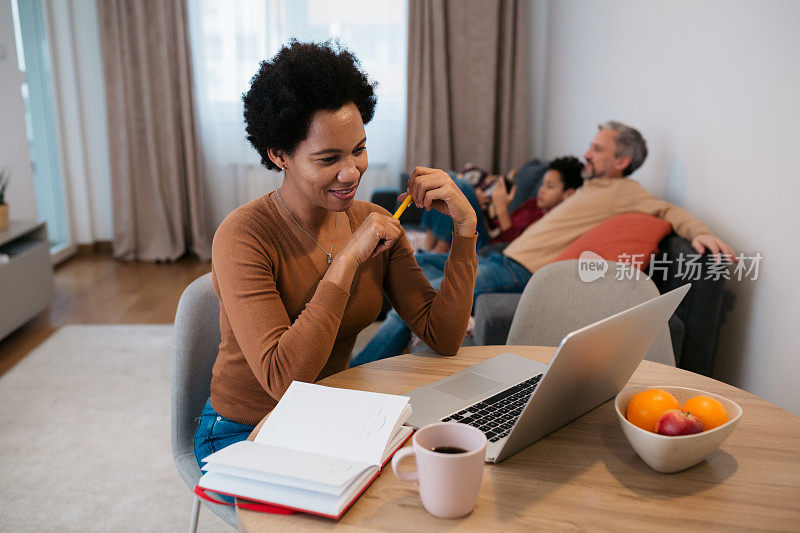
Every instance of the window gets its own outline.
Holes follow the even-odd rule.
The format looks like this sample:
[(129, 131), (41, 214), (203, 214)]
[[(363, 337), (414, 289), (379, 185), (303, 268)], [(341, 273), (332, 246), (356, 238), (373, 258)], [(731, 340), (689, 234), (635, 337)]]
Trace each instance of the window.
[(12, 0), (13, 21), (17, 46), (19, 70), (25, 73), (26, 82), (22, 84), (21, 90), (26, 109), (26, 122), (37, 207), (39, 219), (47, 222), (48, 235), (53, 253), (69, 244), (70, 238), (65, 214), (61, 170), (53, 99), (52, 76), (48, 53), (48, 45), (43, 6), (39, 0), (22, 1)]
[(397, 186), (404, 159), (407, 32), (407, 2), (392, 0), (342, 0), (335, 2), (323, 0), (202, 0), (189, 3), (189, 13), (197, 106), (209, 188), (209, 196), (218, 202), (233, 190), (237, 191), (224, 208), (217, 206), (213, 217), (218, 224), (224, 214), (249, 199), (246, 185), (237, 182), (235, 176), (251, 175), (260, 162), (256, 153), (245, 141), (241, 96), (246, 90), (261, 61), (270, 58), (292, 37), (305, 41), (323, 41), (337, 37), (341, 44), (354, 52), (371, 79), (378, 82), (376, 114), (367, 128), (370, 165), (359, 189), (360, 199), (368, 199), (374, 187)]

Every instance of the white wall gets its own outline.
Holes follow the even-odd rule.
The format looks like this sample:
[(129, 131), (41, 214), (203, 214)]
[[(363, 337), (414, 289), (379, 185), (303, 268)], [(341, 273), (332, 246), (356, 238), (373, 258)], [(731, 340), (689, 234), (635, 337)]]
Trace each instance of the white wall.
[(796, 268), (799, 262), (797, 203), (800, 199), (796, 154), (800, 141), (800, 3), (792, 0), (762, 2), (721, 0), (650, 2), (634, 0), (608, 0), (600, 1), (561, 0), (548, 3), (548, 63), (546, 79), (538, 81), (538, 89), (546, 92), (544, 127), (534, 136), (545, 140), (543, 156), (551, 157), (567, 153), (583, 154), (600, 121), (616, 119), (638, 127), (648, 141), (651, 156), (634, 176), (654, 193), (688, 209), (737, 251), (764, 255), (758, 280), (728, 283), (728, 288), (736, 294), (735, 306), (721, 329), (715, 377), (750, 391), (800, 416), (800, 360), (796, 330), (800, 320), (800, 291)]
[(11, 4), (10, 0), (0, 0), (0, 167), (5, 167), (11, 174), (11, 180), (6, 193), (6, 200), (9, 205), (10, 217), (16, 219), (37, 219), (37, 211), (29, 149), (26, 135), (25, 118), (25, 108), (20, 88), (25, 78), (18, 68), (17, 55), (14, 33)]

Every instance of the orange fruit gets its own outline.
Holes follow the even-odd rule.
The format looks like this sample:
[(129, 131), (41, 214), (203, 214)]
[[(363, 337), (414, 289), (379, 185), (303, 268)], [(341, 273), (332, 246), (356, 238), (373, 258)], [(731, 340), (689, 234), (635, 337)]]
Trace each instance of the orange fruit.
[(722, 403), (711, 397), (703, 395), (699, 395), (687, 400), (684, 404), (682, 410), (693, 415), (699, 419), (702, 423), (703, 431), (709, 430), (728, 422), (729, 418), (726, 410)]
[(630, 400), (626, 410), (626, 419), (633, 424), (642, 429), (652, 432), (654, 432), (656, 423), (659, 418), (665, 411), (675, 409), (680, 410), (680, 404), (676, 398), (671, 394), (661, 389), (651, 389), (636, 394)]

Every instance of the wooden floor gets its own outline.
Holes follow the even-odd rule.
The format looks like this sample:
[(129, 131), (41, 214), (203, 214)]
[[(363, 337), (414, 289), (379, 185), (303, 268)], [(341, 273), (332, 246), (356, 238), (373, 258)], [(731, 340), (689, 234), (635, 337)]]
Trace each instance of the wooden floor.
[(202, 262), (196, 259), (186, 258), (171, 264), (159, 264), (117, 261), (107, 254), (97, 254), (72, 258), (55, 268), (55, 297), (49, 309), (43, 312), (0, 342), (0, 376), (49, 336), (59, 327), (68, 324), (107, 324), (172, 323), (181, 293), (188, 284), (201, 275), (210, 271), (210, 262)]

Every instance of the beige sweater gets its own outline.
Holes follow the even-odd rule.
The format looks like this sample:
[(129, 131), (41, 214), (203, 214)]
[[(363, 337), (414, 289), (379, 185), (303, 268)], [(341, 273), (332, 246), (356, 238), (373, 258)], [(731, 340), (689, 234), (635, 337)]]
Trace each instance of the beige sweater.
[[(255, 425), (274, 407), (293, 380), (313, 382), (348, 368), (350, 355), (358, 333), (375, 320), (381, 309), (384, 290), (398, 312), (411, 329), (436, 351), (451, 355), (457, 351), (465, 335), (472, 303), (477, 265), (476, 246), (477, 235), (470, 238), (454, 235), (452, 250), (445, 269), (445, 278), (437, 294), (423, 275), (404, 236), (389, 250), (365, 262), (358, 270), (349, 291), (325, 280), (272, 202), (267, 195), (231, 212), (218, 229), (212, 244), (212, 281), (220, 302), (221, 341), (211, 383), (211, 404), (217, 412), (240, 423)], [(371, 211), (388, 212), (373, 204), (357, 201), (346, 213), (353, 233)]]
[(637, 182), (629, 178), (598, 178), (587, 181), (570, 197), (529, 227), (502, 252), (524, 266), (533, 273), (551, 262), (572, 242), (594, 226), (614, 215), (629, 212), (641, 212), (658, 217), (669, 222), (676, 233), (690, 241), (698, 235), (711, 233), (704, 223), (694, 218), (685, 210), (653, 196)]

